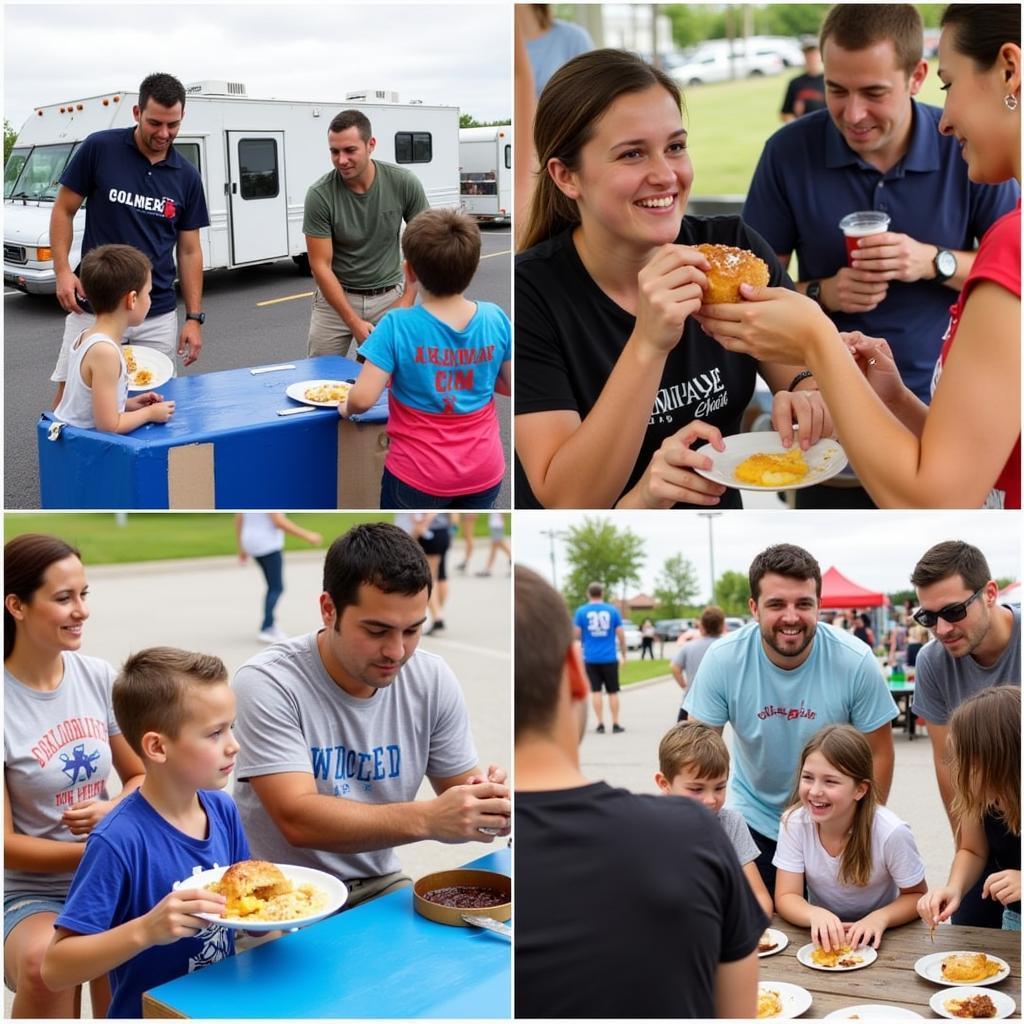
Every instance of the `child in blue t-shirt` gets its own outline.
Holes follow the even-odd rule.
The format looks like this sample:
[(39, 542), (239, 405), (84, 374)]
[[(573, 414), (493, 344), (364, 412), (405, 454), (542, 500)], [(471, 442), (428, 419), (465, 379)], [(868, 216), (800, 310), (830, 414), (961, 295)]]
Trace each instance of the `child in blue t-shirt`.
[(234, 953), (234, 933), (194, 916), (201, 913), (224, 914), (225, 897), (197, 887), (172, 892), (173, 883), (200, 871), (250, 858), (249, 848), (234, 801), (224, 792), (239, 748), (230, 730), (236, 707), (224, 664), (216, 657), (168, 648), (148, 648), (128, 658), (113, 686), (112, 704), (124, 737), (146, 763), (145, 781), (96, 826), (89, 838), (42, 966), (43, 980), (54, 990), (72, 987), (109, 972), (112, 990), (109, 1017), (141, 1018), (143, 992)]
[(511, 374), (511, 327), (503, 311), (493, 303), (471, 301), (463, 296), (480, 262), (480, 234), (473, 219), (450, 209), (438, 209), (421, 212), (407, 226), (402, 239), (407, 285), (420, 284), (422, 305), (388, 311), (359, 350), (366, 363), (338, 413), (343, 416), (364, 412), (375, 404), (390, 379), (388, 446), (379, 505), (383, 509), (467, 509), (492, 508), (506, 470), (493, 394), (509, 394)]

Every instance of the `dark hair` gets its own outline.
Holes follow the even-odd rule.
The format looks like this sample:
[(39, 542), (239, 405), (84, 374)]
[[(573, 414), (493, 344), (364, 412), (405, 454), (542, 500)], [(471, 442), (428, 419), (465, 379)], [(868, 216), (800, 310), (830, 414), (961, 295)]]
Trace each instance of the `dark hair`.
[(940, 26), (952, 28), (952, 43), (956, 51), (972, 59), (979, 70), (987, 70), (995, 64), (1002, 46), (1009, 42), (1020, 46), (1021, 4), (988, 4), (984, 5), (950, 4), (941, 15)]
[(545, 31), (550, 28), (553, 22), (552, 5), (548, 4), (530, 4), (535, 13), (538, 26)]
[(638, 56), (622, 49), (595, 49), (575, 57), (560, 67), (547, 82), (538, 101), (534, 124), (534, 143), (540, 169), (535, 182), (521, 244), (522, 249), (528, 248), (578, 223), (580, 219), (576, 202), (563, 194), (557, 187), (547, 171), (548, 161), (558, 159), (570, 170), (578, 170), (581, 150), (593, 135), (595, 125), (615, 100), (624, 94), (639, 92), (655, 86), (662, 86), (681, 108), (682, 98), (677, 83), (664, 72), (647, 64)]
[(711, 636), (717, 636), (721, 634), (724, 627), (725, 617), (723, 610), (718, 606), (712, 605), (705, 608), (700, 617), (700, 626), (706, 635)]
[(603, 584), (599, 582), (591, 582), (587, 588), (587, 597), (599, 597), (603, 596), (604, 590)]
[(820, 50), (824, 56), (826, 40), (831, 37), (840, 48), (851, 51), (864, 50), (879, 42), (889, 41), (893, 44), (897, 67), (909, 76), (923, 57), (923, 25), (920, 14), (913, 5), (867, 4), (836, 3), (827, 14), (820, 30)]
[(368, 118), (360, 110), (350, 109), (338, 113), (331, 121), (328, 129), (329, 133), (338, 133), (353, 127), (357, 128), (360, 137), (365, 144), (372, 138), (372, 127)]
[(549, 728), (555, 715), (565, 659), (573, 643), (573, 628), (568, 609), (562, 597), (539, 574), (518, 564), (515, 569), (515, 624), (514, 729), (516, 739), (528, 731), (544, 732)]
[(121, 244), (106, 244), (92, 249), (82, 258), (79, 274), (83, 289), (95, 313), (102, 314), (113, 312), (118, 307), (125, 295), (132, 291), (141, 291), (152, 272), (151, 263), (146, 255), (132, 246)]
[[(6, 543), (4, 549), (4, 597), (12, 595), (27, 604), (42, 584), (45, 573), (52, 564), (71, 556), (82, 559), (78, 549), (54, 536), (29, 532), (13, 538)], [(4, 604), (4, 660), (11, 656), (14, 647), (17, 622)]]
[(466, 215), (451, 209), (432, 209), (423, 211), (414, 217), (402, 234), (401, 244), (404, 255), (425, 290), (438, 297), (458, 295), (466, 290), (479, 264), (481, 241), (480, 233), (475, 221)]
[(958, 574), (967, 589), (973, 592), (985, 585), (992, 578), (985, 555), (976, 547), (963, 541), (947, 541), (936, 544), (924, 553), (915, 566), (911, 576), (911, 583), (916, 587), (926, 587)]
[(186, 103), (186, 91), (180, 80), (170, 74), (162, 73), (155, 73), (147, 76), (139, 86), (139, 97), (138, 104), (140, 111), (144, 111), (150, 97), (159, 105), (169, 108), (180, 102), (183, 111)]
[(759, 599), (759, 586), (764, 574), (773, 573), (786, 577), (799, 580), (814, 579), (816, 586), (816, 595), (820, 600), (821, 592), (821, 574), (819, 564), (809, 552), (798, 546), (790, 544), (777, 544), (769, 547), (757, 555), (751, 564), (749, 571), (749, 582), (751, 596), (755, 602)]
[(409, 534), (394, 525), (379, 522), (357, 525), (332, 542), (325, 557), (322, 588), (330, 597), (339, 619), (344, 608), (358, 602), (360, 585), (367, 584), (383, 592), (412, 596), (426, 589), (429, 595), (432, 585), (431, 572), (422, 548)]
[(186, 699), (187, 691), (191, 686), (226, 683), (228, 679), (227, 669), (221, 659), (215, 656), (168, 647), (151, 647), (131, 655), (124, 663), (113, 685), (112, 702), (115, 717), (125, 739), (136, 753), (142, 755), (141, 740), (146, 731), (156, 731), (173, 738), (177, 737), (187, 717)]

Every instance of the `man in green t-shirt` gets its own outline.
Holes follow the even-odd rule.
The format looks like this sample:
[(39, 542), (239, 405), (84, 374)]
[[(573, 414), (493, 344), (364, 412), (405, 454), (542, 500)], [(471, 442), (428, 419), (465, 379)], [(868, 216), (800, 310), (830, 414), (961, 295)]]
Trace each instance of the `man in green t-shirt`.
[(329, 125), (328, 138), (333, 170), (312, 184), (306, 195), (303, 224), (310, 267), (316, 282), (308, 341), (308, 355), (347, 354), (351, 359), (387, 309), (412, 305), (416, 290), (404, 287), (399, 239), (402, 224), (430, 207), (421, 183), (413, 173), (397, 166), (371, 159), (376, 144), (368, 118), (358, 110), (347, 110), (338, 114)]

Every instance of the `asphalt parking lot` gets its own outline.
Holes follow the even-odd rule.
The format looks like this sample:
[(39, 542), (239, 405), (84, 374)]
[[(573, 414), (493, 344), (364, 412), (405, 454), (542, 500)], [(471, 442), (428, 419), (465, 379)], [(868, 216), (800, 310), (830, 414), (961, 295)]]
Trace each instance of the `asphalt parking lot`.
[[(313, 279), (301, 274), (290, 259), (275, 263), (232, 270), (212, 271), (205, 274), (203, 304), (208, 318), (203, 330), (204, 347), (199, 362), (180, 372), (184, 375), (237, 368), (305, 357)], [(4, 293), (4, 446), (5, 460), (4, 507), (8, 509), (38, 509), (40, 501), (35, 425), (41, 411), (51, 408), (54, 388), (49, 379), (60, 347), (64, 315), (54, 299), (30, 296), (6, 287)], [(483, 226), (481, 264), (467, 293), (472, 298), (494, 302), (511, 315), (511, 236), (509, 227)], [(510, 452), (511, 410), (509, 398), (497, 395), (499, 422), (506, 452)], [(496, 508), (511, 508), (510, 458)]]

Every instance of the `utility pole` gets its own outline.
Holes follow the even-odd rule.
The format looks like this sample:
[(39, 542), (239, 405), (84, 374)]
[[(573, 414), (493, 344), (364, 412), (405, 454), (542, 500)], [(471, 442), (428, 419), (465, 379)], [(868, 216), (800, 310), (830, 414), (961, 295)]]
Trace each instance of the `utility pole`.
[(714, 551), (713, 528), (713, 519), (724, 514), (720, 512), (698, 512), (697, 515), (708, 519), (708, 530), (711, 580), (710, 581), (710, 597), (709, 604), (715, 604), (715, 574)]
[(554, 589), (558, 591), (555, 549), (555, 539), (565, 536), (565, 532), (553, 529), (545, 529), (538, 532), (549, 537), (549, 547), (551, 570), (551, 578)]

